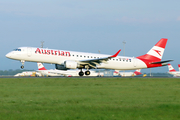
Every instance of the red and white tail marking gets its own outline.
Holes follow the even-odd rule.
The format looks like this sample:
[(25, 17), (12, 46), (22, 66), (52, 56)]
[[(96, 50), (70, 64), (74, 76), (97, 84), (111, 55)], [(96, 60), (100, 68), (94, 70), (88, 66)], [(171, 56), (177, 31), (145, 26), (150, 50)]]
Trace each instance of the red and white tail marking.
[(141, 71), (141, 69), (137, 69), (134, 73), (135, 75), (139, 75), (143, 73), (139, 72)]
[(47, 70), (43, 65), (42, 63), (37, 63), (38, 69), (39, 70)]
[(168, 64), (169, 72), (176, 72), (176, 71), (172, 66), (171, 64)]
[(137, 58), (142, 59), (144, 59), (152, 61), (157, 61), (155, 62), (160, 61), (161, 61), (165, 48), (166, 44), (168, 39), (164, 38), (160, 39), (162, 40), (158, 40), (160, 41), (148, 51), (147, 54), (137, 57)]
[(179, 72), (180, 70), (180, 64), (178, 64)]

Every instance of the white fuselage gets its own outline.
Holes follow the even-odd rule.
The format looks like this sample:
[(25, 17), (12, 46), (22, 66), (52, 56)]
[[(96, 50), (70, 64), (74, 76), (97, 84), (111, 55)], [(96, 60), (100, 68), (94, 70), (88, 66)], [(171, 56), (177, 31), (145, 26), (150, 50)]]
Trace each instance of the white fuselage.
[(175, 76), (176, 77), (180, 77), (180, 72), (167, 72), (170, 74)]
[(119, 75), (123, 77), (134, 76), (135, 76), (137, 75), (133, 72), (119, 72)]
[[(85, 60), (96, 59), (101, 58), (108, 57), (111, 55), (97, 54), (90, 53), (80, 52), (69, 51), (63, 50), (47, 49), (43, 48), (25, 47), (21, 47), (11, 52), (6, 55), (7, 58), (23, 61), (38, 62), (56, 64), (60, 64), (58, 65), (64, 64), (64, 62), (68, 60), (77, 61)], [(97, 68), (111, 69), (122, 70), (129, 70), (138, 69), (147, 68), (147, 65), (141, 60), (134, 57), (117, 56), (117, 57), (112, 58), (110, 59), (106, 62), (101, 63), (97, 65)]]
[(40, 74), (35, 71), (25, 71), (21, 73), (16, 73), (18, 74), (14, 75), (15, 77), (22, 76), (41, 76), (41, 74)]

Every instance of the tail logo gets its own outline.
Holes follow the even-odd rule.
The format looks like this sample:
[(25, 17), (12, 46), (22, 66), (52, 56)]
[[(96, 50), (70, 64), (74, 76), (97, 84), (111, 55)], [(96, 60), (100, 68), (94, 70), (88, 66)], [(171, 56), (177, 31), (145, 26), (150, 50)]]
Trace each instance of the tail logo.
[(162, 56), (161, 53), (161, 51), (153, 49), (153, 50), (159, 54), (161, 56)]

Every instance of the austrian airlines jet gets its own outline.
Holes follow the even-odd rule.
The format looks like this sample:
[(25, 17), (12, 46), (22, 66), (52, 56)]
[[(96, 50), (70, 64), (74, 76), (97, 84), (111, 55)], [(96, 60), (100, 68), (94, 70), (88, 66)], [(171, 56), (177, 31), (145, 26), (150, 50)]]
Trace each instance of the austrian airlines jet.
[(135, 76), (142, 74), (140, 71), (142, 70), (140, 69), (135, 70), (137, 71), (131, 72), (120, 72), (117, 70), (114, 71), (113, 75), (118, 76), (126, 77)]
[[(168, 64), (168, 66), (169, 72), (167, 73), (174, 75), (176, 77), (180, 77), (180, 71), (176, 71), (171, 64)], [(178, 66), (179, 67), (180, 67), (179, 63)]]
[(107, 69), (124, 70), (128, 70), (141, 69), (145, 68), (160, 67), (168, 64), (166, 62), (172, 61), (173, 60), (161, 61), (165, 48), (168, 39), (164, 38), (163, 38), (153, 47), (151, 48), (147, 54), (137, 57), (132, 57), (118, 56), (118, 55), (121, 50), (119, 50), (116, 54), (112, 55), (97, 54), (91, 53), (79, 52), (63, 50), (47, 49), (43, 48), (25, 47), (20, 47), (9, 53), (5, 56), (8, 58), (16, 60), (20, 60), (22, 64), (21, 68), (25, 68), (23, 67), (25, 61), (36, 62), (48, 63), (55, 64), (56, 69), (62, 70), (73, 69), (77, 69), (77, 68), (81, 69), (79, 73), (80, 77), (84, 75), (84, 71), (83, 73), (82, 69), (88, 69), (85, 71), (85, 75), (90, 75), (90, 73), (89, 69), (94, 69), (92, 68), (101, 69)]

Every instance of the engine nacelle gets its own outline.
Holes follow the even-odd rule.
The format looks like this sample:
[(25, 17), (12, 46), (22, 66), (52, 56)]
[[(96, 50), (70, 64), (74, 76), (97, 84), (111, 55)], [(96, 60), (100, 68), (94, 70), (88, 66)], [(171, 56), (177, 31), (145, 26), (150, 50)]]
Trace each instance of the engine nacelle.
[(55, 64), (55, 68), (59, 70), (68, 70), (68, 68), (67, 68), (63, 65)]
[(65, 61), (64, 64), (65, 69), (66, 68), (73, 69), (77, 69), (78, 67), (78, 63), (74, 61)]

